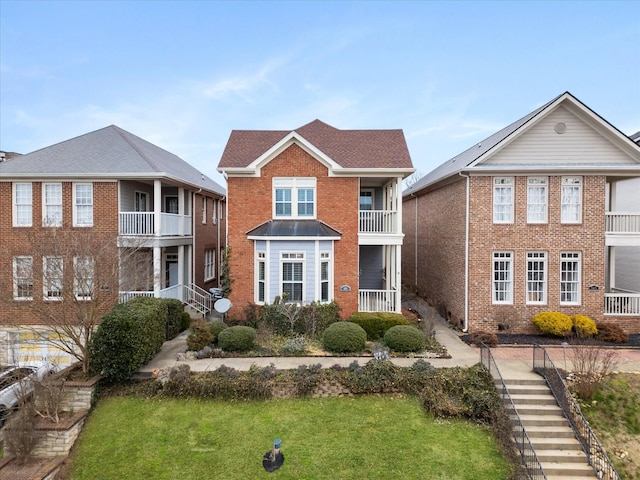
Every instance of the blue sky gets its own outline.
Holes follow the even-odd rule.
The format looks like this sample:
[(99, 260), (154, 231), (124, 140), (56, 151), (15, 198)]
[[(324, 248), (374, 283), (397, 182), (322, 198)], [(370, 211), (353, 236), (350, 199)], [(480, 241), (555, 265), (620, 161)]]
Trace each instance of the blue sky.
[(177, 154), (220, 183), (225, 184), (215, 169), (232, 129), (294, 129), (318, 118), (340, 129), (402, 128), (415, 166), (422, 174), (567, 90), (628, 135), (640, 130), (640, 2), (551, 2), (435, 2), (343, 2), (75, 1), (69, 2), (0, 0), (0, 150), (26, 153), (113, 124)]

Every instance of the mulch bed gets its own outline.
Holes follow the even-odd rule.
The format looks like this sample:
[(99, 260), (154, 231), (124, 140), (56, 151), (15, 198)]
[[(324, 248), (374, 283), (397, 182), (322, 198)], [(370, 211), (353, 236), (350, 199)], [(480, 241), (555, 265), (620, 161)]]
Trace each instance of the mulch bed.
[[(514, 334), (497, 334), (498, 341), (498, 345), (561, 345), (565, 342), (572, 343), (572, 338), (567, 339), (555, 337), (551, 337), (540, 335)], [(629, 334), (627, 343), (618, 343), (595, 341), (590, 341), (595, 345), (606, 346), (629, 347), (640, 347), (640, 334)], [(472, 344), (472, 339), (473, 335), (464, 335), (459, 337), (468, 344)]]

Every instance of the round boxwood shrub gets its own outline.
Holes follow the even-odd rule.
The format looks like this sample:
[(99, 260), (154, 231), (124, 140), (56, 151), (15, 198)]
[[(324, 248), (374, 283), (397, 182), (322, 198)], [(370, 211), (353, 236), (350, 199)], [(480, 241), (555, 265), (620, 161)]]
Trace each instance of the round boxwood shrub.
[(424, 349), (425, 340), (423, 332), (417, 328), (410, 325), (396, 325), (387, 330), (384, 336), (384, 343), (392, 350), (398, 352), (417, 352)]
[(364, 329), (358, 325), (351, 322), (342, 321), (331, 324), (325, 331), (322, 338), (324, 350), (339, 353), (358, 352), (364, 350), (367, 335)]
[(532, 318), (532, 322), (541, 333), (545, 335), (549, 335), (561, 337), (567, 336), (571, 332), (573, 324), (571, 318), (567, 315), (557, 312), (542, 312), (537, 314)]
[(388, 329), (396, 325), (407, 325), (408, 321), (403, 315), (389, 312), (355, 312), (350, 317), (348, 320), (359, 325), (366, 331), (368, 340), (375, 341), (384, 337), (384, 335)]
[(213, 336), (206, 321), (202, 319), (198, 319), (191, 322), (190, 333), (186, 339), (187, 346), (190, 351), (199, 351), (213, 342)]
[(221, 332), (226, 329), (229, 328), (227, 324), (222, 321), (213, 321), (213, 322), (209, 324), (209, 330), (213, 337), (213, 339), (211, 343), (216, 344), (218, 343), (218, 339), (220, 332)]
[(594, 337), (598, 332), (596, 324), (594, 320), (587, 316), (581, 315), (572, 315), (571, 318), (574, 330), (578, 336), (583, 338), (590, 337)]
[(229, 351), (249, 351), (254, 347), (256, 335), (256, 330), (251, 327), (238, 325), (224, 329), (218, 334), (218, 345), (222, 350)]

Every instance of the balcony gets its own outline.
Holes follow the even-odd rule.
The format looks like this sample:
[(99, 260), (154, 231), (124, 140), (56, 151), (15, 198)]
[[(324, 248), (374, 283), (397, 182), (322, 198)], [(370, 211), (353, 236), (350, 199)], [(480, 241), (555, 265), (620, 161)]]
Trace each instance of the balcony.
[(640, 213), (632, 212), (605, 212), (605, 237), (607, 246), (640, 246)]
[(624, 291), (619, 290), (615, 293), (605, 293), (605, 310), (604, 314), (610, 316), (640, 316), (640, 293)]
[(358, 213), (360, 214), (359, 233), (382, 234), (395, 234), (400, 233), (401, 229), (398, 223), (398, 214), (396, 211), (386, 210), (362, 210)]
[(188, 236), (192, 235), (192, 217), (188, 215), (184, 215), (164, 213), (160, 213), (160, 229), (158, 235), (155, 234), (155, 216), (154, 212), (119, 212), (119, 234), (125, 236), (160, 236), (164, 237), (173, 236)]

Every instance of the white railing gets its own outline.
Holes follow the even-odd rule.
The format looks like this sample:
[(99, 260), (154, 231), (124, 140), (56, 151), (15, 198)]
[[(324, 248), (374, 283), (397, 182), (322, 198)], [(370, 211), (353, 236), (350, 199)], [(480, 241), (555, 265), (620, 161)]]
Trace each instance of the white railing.
[[(119, 212), (119, 234), (133, 236), (150, 236), (154, 235), (154, 212)], [(192, 223), (190, 215), (183, 215), (164, 213), (160, 213), (160, 236), (167, 236), (192, 235)]]
[(396, 211), (386, 210), (361, 210), (360, 212), (359, 233), (377, 233), (394, 234), (399, 232), (400, 230), (398, 223), (398, 215)]
[(160, 291), (160, 298), (169, 298), (178, 300), (183, 301), (182, 290), (181, 285), (173, 285), (175, 286), (168, 287)]
[(605, 226), (605, 233), (628, 234), (640, 234), (640, 213), (629, 213), (607, 212), (605, 214), (606, 221)]
[(120, 212), (119, 217), (119, 231), (120, 235), (154, 235), (154, 212)]
[(400, 310), (397, 307), (397, 291), (393, 290), (359, 290), (359, 300), (358, 309), (362, 312), (396, 312)]
[(605, 315), (628, 316), (640, 316), (640, 293), (605, 293)]
[(134, 298), (142, 296), (149, 297), (154, 297), (154, 291), (119, 291), (119, 303), (123, 303), (128, 301)]

